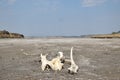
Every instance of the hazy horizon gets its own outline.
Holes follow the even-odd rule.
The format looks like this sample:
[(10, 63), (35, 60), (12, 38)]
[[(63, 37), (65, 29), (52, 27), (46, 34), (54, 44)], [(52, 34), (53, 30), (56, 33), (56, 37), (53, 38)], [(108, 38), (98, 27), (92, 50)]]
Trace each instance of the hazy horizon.
[(120, 0), (0, 0), (0, 30), (7, 30), (10, 32), (14, 32), (23, 34), (26, 36), (76, 36), (94, 34), (106, 34), (114, 32), (120, 30)]

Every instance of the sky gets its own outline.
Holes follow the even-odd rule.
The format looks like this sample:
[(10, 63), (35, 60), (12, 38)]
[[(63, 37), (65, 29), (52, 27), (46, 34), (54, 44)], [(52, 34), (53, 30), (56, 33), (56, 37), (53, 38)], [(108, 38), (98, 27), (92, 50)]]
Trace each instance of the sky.
[(0, 0), (0, 30), (7, 30), (10, 32), (14, 32), (23, 34), (26, 36), (77, 36), (91, 34), (104, 34), (111, 33), (115, 31), (119, 31), (120, 29), (120, 0)]

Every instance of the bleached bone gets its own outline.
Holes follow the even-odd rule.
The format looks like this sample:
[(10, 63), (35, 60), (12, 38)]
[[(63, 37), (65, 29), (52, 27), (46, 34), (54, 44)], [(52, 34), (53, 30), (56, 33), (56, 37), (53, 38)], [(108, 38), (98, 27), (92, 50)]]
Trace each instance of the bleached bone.
[(78, 65), (76, 65), (73, 59), (73, 46), (71, 49), (70, 55), (71, 61), (71, 65), (68, 69), (68, 73), (73, 74), (78, 72)]
[(41, 54), (41, 63), (42, 61), (41, 67), (43, 71), (51, 67), (50, 64), (51, 66), (51, 62), (47, 60), (46, 56), (48, 55), (42, 55), (42, 52)]
[(58, 55), (57, 57), (52, 59), (51, 62), (52, 65), (51, 66), (52, 69), (55, 70), (59, 70), (60, 71), (63, 67), (64, 63), (63, 65), (64, 61), (64, 59), (65, 59), (63, 55), (63, 52), (57, 52), (59, 53), (59, 57)]
[(59, 52), (60, 56), (58, 56), (55, 58), (54, 58), (50, 61), (48, 61), (46, 57), (48, 55), (42, 55), (41, 53), (41, 60), (42, 64), (41, 67), (43, 71), (46, 69), (52, 68), (50, 69), (55, 70), (59, 70), (60, 71), (63, 67), (63, 63), (61, 61), (61, 57), (62, 59), (63, 55), (64, 54), (60, 53)]
[(51, 68), (54, 70), (59, 70), (60, 71), (63, 67), (63, 63), (61, 63), (60, 57), (55, 57), (57, 58), (53, 58), (51, 61)]
[(59, 53), (59, 57), (62, 58), (63, 58), (63, 52), (57, 52)]
[(63, 52), (58, 52), (59, 54), (59, 56), (62, 64), (63, 63), (65, 62), (65, 56), (63, 56)]
[(65, 63), (71, 65), (71, 60), (69, 59), (65, 59)]

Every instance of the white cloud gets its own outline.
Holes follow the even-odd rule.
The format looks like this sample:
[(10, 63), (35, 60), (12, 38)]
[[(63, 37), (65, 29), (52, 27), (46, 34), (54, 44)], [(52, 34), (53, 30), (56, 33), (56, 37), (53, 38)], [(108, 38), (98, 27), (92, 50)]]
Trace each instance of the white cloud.
[(104, 3), (108, 0), (83, 0), (82, 2), (82, 6), (85, 7), (90, 7), (99, 5)]

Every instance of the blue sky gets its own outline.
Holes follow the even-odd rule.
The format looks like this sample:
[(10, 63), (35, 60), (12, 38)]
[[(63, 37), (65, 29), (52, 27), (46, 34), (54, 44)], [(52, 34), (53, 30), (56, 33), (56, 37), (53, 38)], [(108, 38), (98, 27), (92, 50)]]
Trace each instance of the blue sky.
[(76, 36), (90, 34), (95, 34), (110, 33), (114, 31), (119, 31), (120, 29), (120, 0), (0, 0), (0, 30), (7, 30), (11, 32), (16, 32), (24, 34), (26, 36)]

